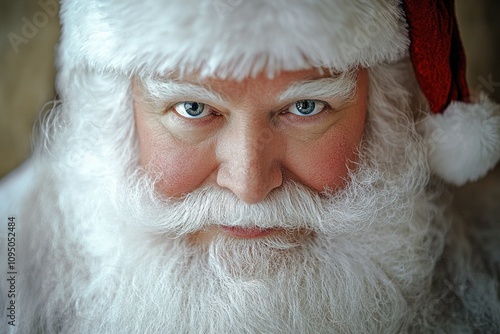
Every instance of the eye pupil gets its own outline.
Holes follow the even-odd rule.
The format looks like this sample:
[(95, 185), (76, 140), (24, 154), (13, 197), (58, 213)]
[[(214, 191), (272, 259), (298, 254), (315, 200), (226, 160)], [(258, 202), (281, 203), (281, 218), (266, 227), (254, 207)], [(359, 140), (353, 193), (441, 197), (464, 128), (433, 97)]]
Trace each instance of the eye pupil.
[(184, 108), (186, 112), (187, 113), (191, 116), (198, 116), (202, 114), (204, 110), (204, 104), (196, 102), (185, 102), (184, 104)]
[(295, 105), (297, 110), (302, 114), (306, 114), (305, 115), (312, 113), (315, 109), (315, 102), (311, 100), (299, 100), (301, 101), (297, 101)]

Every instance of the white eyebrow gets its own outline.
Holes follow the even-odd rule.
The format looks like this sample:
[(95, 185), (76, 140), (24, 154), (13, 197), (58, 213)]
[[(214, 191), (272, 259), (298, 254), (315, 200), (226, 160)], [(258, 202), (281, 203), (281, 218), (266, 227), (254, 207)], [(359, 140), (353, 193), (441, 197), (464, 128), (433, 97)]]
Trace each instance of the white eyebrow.
[(164, 81), (153, 78), (139, 79), (145, 94), (144, 99), (146, 103), (163, 104), (167, 101), (177, 102), (188, 101), (214, 101), (219, 104), (223, 104), (225, 100), (218, 94), (203, 86), (194, 84), (176, 81), (172, 80)]
[(293, 84), (288, 88), (279, 96), (278, 101), (281, 103), (289, 100), (312, 99), (325, 100), (330, 99), (351, 100), (355, 97), (356, 91), (356, 76), (350, 72), (346, 72), (336, 77), (331, 77), (312, 80), (301, 81)]
[[(205, 86), (172, 80), (162, 80), (152, 77), (139, 79), (144, 92), (143, 101), (158, 107), (163, 107), (166, 101), (176, 102), (189, 101), (207, 101), (214, 102), (223, 106), (226, 100), (219, 94), (211, 90)], [(301, 81), (294, 83), (290, 86), (277, 98), (279, 104), (290, 100), (311, 99), (326, 100), (330, 99), (349, 100), (355, 98), (356, 88), (356, 76), (351, 72), (344, 72), (338, 76), (318, 79)]]

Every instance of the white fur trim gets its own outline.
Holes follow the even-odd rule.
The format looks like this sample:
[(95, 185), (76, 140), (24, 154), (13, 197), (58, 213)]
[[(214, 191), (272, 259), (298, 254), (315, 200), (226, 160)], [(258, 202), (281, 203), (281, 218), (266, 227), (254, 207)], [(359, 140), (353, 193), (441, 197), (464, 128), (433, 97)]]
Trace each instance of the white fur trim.
[(500, 159), (500, 106), (492, 102), (484, 94), (480, 94), (475, 102), (469, 104), (458, 102), (452, 102), (443, 114), (432, 115), (427, 117), (422, 124), (422, 129), (429, 145), (429, 161), (432, 171), (450, 184), (462, 185), (469, 181), (473, 181), (485, 175)]
[(63, 0), (61, 6), (62, 36), (59, 60), (62, 70), (68, 73), (75, 66), (88, 66), (100, 70), (114, 70), (126, 73), (162, 73), (172, 71), (188, 72), (199, 71), (201, 75), (214, 75), (239, 78), (264, 71), (270, 75), (280, 70), (293, 70), (319, 66), (342, 70), (358, 65), (369, 66), (382, 62), (393, 62), (403, 57), (407, 51), (409, 43), (406, 24), (399, 0), (376, 0), (372, 1), (352, 0), (190, 0), (107, 0)]

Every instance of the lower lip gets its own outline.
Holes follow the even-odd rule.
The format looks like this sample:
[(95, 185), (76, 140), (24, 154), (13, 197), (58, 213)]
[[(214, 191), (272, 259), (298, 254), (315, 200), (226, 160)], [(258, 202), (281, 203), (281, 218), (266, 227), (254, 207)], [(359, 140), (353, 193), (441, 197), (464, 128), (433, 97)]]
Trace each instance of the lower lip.
[(232, 227), (230, 226), (218, 226), (224, 233), (233, 237), (240, 238), (250, 239), (255, 238), (259, 238), (264, 237), (270, 235), (276, 231), (276, 229), (270, 228), (269, 229), (253, 228)]

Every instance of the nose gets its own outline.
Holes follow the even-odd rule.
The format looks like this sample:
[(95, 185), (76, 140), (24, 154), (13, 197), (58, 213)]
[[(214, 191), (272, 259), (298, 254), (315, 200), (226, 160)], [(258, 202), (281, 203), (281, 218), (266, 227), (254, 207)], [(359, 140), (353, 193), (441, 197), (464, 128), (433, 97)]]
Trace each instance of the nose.
[(242, 200), (247, 203), (252, 204), (260, 202), (268, 195), (270, 191), (278, 187), (282, 184), (282, 174), (279, 161), (281, 146), (276, 135), (268, 128), (256, 125), (247, 124), (246, 126), (240, 127), (235, 127), (227, 132), (219, 141), (218, 148), (219, 168), (217, 174), (217, 182), (219, 186), (230, 190)]

